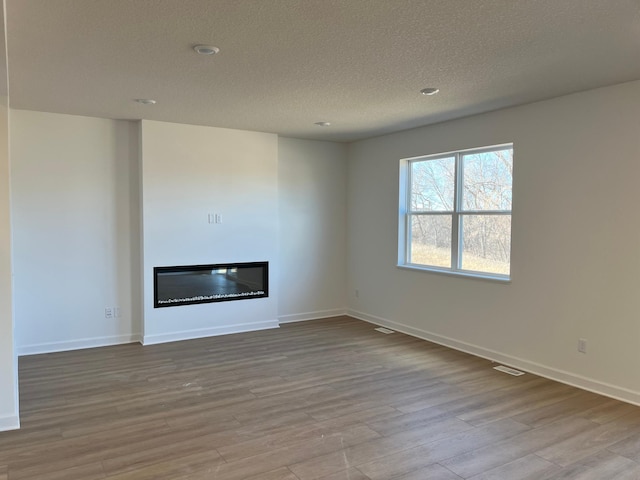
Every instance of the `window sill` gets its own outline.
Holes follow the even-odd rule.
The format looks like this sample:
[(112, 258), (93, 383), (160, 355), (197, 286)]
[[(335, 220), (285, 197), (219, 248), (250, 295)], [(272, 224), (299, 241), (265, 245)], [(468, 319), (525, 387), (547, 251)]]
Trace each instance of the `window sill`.
[(511, 284), (511, 279), (510, 277), (487, 274), (477, 272), (463, 271), (455, 271), (451, 270), (412, 264), (398, 264), (397, 267), (403, 269), (433, 273), (450, 276), (461, 277), (489, 281), (504, 284)]

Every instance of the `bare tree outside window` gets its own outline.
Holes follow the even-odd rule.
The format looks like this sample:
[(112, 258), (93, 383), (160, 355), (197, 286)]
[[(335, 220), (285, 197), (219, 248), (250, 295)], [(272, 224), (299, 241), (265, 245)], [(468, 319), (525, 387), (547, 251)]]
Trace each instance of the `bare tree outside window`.
[(510, 272), (512, 183), (513, 171), (513, 150), (510, 145), (462, 152), (433, 157), (425, 157), (408, 161), (408, 192), (405, 209), (405, 246), (405, 264), (424, 266), (463, 272), (467, 271), (504, 277), (508, 277)]

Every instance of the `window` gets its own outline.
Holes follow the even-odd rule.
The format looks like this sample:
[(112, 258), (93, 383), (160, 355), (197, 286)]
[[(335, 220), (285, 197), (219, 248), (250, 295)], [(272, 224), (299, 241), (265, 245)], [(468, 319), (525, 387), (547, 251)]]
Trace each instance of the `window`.
[(409, 159), (401, 161), (399, 248), (399, 265), (403, 266), (509, 280), (510, 269), (513, 150), (512, 145), (498, 146)]

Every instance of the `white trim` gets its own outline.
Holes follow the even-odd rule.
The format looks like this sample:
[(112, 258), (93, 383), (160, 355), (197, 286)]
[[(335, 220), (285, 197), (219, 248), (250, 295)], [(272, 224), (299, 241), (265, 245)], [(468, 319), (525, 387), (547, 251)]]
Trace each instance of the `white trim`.
[(427, 159), (431, 160), (450, 157), (456, 154), (483, 153), (489, 152), (506, 148), (513, 148), (514, 142), (505, 143), (488, 146), (466, 148), (466, 149), (430, 154), (414, 156), (401, 159), (403, 161), (411, 161), (423, 159)]
[(621, 387), (544, 365), (475, 345), (413, 327), (355, 310), (349, 309), (347, 315), (377, 325), (381, 325), (412, 336), (499, 363), (506, 364), (512, 367), (556, 381), (618, 400), (640, 406), (640, 392)]
[(255, 331), (268, 329), (279, 328), (279, 324), (277, 320), (268, 320), (266, 321), (256, 322), (207, 328), (173, 332), (169, 333), (150, 335), (144, 335), (141, 342), (144, 346), (164, 343), (215, 336)]
[(346, 307), (341, 309), (337, 309), (325, 310), (296, 314), (282, 315), (278, 317), (280, 323), (289, 323), (322, 319), (347, 315), (347, 311)]
[[(465, 210), (461, 204), (464, 192), (464, 156), (510, 150), (513, 156), (513, 143), (471, 149), (460, 150), (452, 152), (400, 159), (399, 183), (398, 250), (398, 262), (396, 266), (431, 272), (442, 273), (449, 272), (456, 275), (477, 278), (485, 278), (510, 281), (510, 275), (494, 274), (490, 272), (484, 272), (470, 271), (462, 268), (461, 261), (463, 257), (463, 237), (464, 233), (461, 226), (466, 215), (480, 215), (489, 216), (506, 215), (512, 218), (512, 207), (507, 210)], [(447, 160), (454, 159), (454, 174), (453, 183), (454, 189), (452, 210), (413, 210), (411, 206), (413, 165), (419, 163), (436, 160)], [(451, 262), (449, 267), (441, 267), (411, 263), (412, 251), (412, 218), (418, 216), (451, 216)]]
[(15, 430), (20, 429), (20, 421), (18, 415), (12, 415), (10, 416), (4, 416), (0, 417), (0, 431), (4, 431)]
[(140, 342), (142, 337), (140, 334), (130, 334), (126, 335), (122, 335), (88, 338), (75, 340), (56, 342), (28, 345), (16, 347), (18, 356), (25, 356), (38, 354), (59, 352), (91, 348), (124, 344), (131, 343)]
[(397, 268), (410, 270), (427, 272), (473, 279), (486, 280), (506, 284), (510, 284), (512, 281), (511, 277), (507, 276), (493, 275), (488, 273), (484, 273), (467, 270), (450, 270), (452, 269), (434, 267), (417, 264), (406, 263), (408, 264), (396, 264)]

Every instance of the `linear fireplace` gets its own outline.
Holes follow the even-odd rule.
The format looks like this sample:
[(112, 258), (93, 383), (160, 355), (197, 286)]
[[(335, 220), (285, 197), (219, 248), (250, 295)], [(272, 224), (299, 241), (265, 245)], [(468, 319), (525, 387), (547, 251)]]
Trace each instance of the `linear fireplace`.
[(154, 267), (154, 308), (194, 304), (268, 297), (268, 262), (241, 263), (159, 267)]

